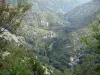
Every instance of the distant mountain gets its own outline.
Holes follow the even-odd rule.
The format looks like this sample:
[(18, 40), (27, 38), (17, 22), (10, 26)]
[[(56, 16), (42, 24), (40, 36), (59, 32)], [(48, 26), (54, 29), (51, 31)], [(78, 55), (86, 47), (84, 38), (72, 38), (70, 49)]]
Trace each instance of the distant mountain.
[[(81, 2), (78, 0), (29, 0), (28, 2), (33, 4), (33, 10), (37, 10), (35, 9), (43, 11), (56, 12), (67, 12), (71, 10), (75, 7), (87, 1)], [(89, 1), (90, 0), (88, 0), (88, 1)]]
[(74, 29), (81, 28), (87, 25), (94, 19), (96, 14), (100, 9), (100, 1), (98, 0), (94, 0), (92, 1), (82, 5), (80, 5), (75, 8), (66, 14), (64, 15), (64, 19), (70, 22), (71, 24), (71, 28), (70, 26), (71, 30), (73, 28)]

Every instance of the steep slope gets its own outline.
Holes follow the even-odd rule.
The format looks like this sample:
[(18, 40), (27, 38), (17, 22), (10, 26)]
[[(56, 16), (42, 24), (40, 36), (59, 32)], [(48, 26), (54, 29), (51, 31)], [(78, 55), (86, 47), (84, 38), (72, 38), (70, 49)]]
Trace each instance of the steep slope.
[(69, 21), (71, 24), (71, 28), (78, 29), (76, 28), (81, 28), (89, 24), (95, 17), (94, 16), (96, 15), (96, 11), (97, 13), (100, 9), (100, 1), (96, 0), (95, 2), (94, 0), (92, 1), (82, 5), (78, 6), (74, 9), (68, 13), (63, 16), (65, 16), (65, 20)]
[(36, 0), (32, 1), (34, 0), (29, 0), (29, 2), (33, 4), (33, 8), (34, 6), (36, 7), (32, 9), (37, 10), (35, 9), (43, 11), (56, 12), (63, 12), (61, 13), (67, 12), (71, 10), (78, 5), (82, 4), (83, 2), (78, 1), (80, 0)]

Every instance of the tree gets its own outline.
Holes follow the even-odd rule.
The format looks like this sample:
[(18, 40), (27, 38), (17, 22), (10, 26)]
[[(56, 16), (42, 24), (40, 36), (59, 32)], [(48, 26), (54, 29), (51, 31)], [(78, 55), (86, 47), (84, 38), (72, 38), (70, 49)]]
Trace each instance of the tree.
[(4, 28), (4, 29), (0, 31), (1, 34), (5, 29), (7, 29), (12, 32), (14, 32), (21, 24), (23, 18), (26, 14), (27, 10), (32, 6), (28, 4), (29, 5), (26, 5), (18, 4), (18, 7), (12, 7), (12, 6), (8, 4), (7, 5), (3, 4), (6, 2), (0, 4), (0, 27), (3, 28)]
[[(32, 74), (37, 75), (46, 75), (44, 74), (45, 70), (40, 62), (37, 61), (34, 56), (33, 50), (27, 50), (27, 48), (25, 47), (20, 47), (15, 44), (11, 41), (7, 41), (6, 39), (2, 38), (0, 38), (0, 75), (34, 75)], [(29, 8), (30, 8), (30, 5), (24, 5), (19, 3), (18, 6), (13, 7), (8, 4), (6, 5), (2, 3), (0, 5), (0, 27), (4, 29), (2, 30), (1, 30), (0, 34), (4, 32), (6, 30), (8, 30), (12, 32), (16, 32), (16, 29), (20, 26), (24, 16)]]
[(80, 58), (79, 56), (80, 60), (80, 64), (76, 67), (78, 68), (75, 68), (76, 75), (100, 75), (100, 28), (99, 30), (100, 26), (100, 23), (98, 18), (97, 20), (93, 21), (91, 25), (88, 29), (92, 30), (90, 31), (92, 32), (87, 34), (90, 35), (86, 37), (82, 37), (82, 41), (85, 43), (85, 47), (83, 48), (86, 50), (84, 50), (82, 55), (81, 56)]
[(7, 0), (0, 0), (1, 3), (7, 4)]

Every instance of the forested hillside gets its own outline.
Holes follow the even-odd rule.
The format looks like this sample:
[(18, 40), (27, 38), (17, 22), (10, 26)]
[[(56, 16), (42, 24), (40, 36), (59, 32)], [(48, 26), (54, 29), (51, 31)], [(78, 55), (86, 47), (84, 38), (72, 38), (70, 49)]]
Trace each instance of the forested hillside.
[(100, 2), (99, 0), (95, 0), (89, 1), (91, 0), (83, 1), (83, 2), (79, 0), (0, 0), (0, 75), (100, 75), (100, 28)]
[(72, 28), (79, 29), (77, 28), (81, 28), (87, 25), (95, 19), (97, 19), (95, 17), (97, 13), (100, 9), (100, 4), (99, 0), (95, 1), (91, 1), (85, 4), (78, 6), (77, 7), (66, 14), (64, 15), (65, 19), (71, 23)]

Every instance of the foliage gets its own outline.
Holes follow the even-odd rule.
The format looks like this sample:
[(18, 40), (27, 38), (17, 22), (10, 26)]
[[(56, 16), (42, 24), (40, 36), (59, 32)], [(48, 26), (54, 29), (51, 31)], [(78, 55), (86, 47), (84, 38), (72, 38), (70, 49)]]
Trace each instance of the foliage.
[(69, 66), (68, 63), (70, 62), (69, 58), (70, 56), (69, 52), (70, 54), (70, 50), (67, 50), (66, 45), (68, 42), (71, 42), (67, 39), (63, 40), (63, 38), (60, 38), (56, 37), (54, 38), (49, 38), (45, 39), (40, 42), (39, 43), (39, 44), (36, 49), (35, 52), (35, 53), (37, 56), (39, 61), (40, 61), (49, 65), (51, 65), (57, 69), (58, 69), (63, 72), (64, 72), (65, 69), (70, 67)]
[[(3, 42), (6, 40), (2, 41), (0, 41), (0, 43), (3, 43), (1, 44), (0, 45), (0, 51), (1, 54), (2, 53), (1, 55), (0, 53), (0, 57), (0, 75), (33, 75), (34, 72), (34, 75), (46, 75), (44, 74), (45, 70), (46, 69), (43, 69), (42, 65), (36, 60), (34, 59), (34, 55), (32, 50), (25, 50), (25, 48), (21, 48), (9, 42), (7, 43)], [(3, 57), (3, 55), (4, 52), (9, 52), (10, 54), (10, 55)], [(2, 49), (3, 48), (5, 49)]]
[(82, 43), (83, 41), (85, 45), (88, 45), (86, 46), (85, 47), (85, 51), (84, 49), (82, 56), (84, 57), (81, 58), (80, 56), (80, 64), (78, 66), (77, 65), (75, 69), (76, 75), (100, 75), (100, 70), (99, 72), (100, 68), (100, 24), (99, 20), (97, 20), (92, 23), (90, 28), (92, 29), (91, 33), (89, 34), (92, 34), (86, 37), (82, 37), (81, 41), (82, 39)]
[[(22, 46), (19, 46), (11, 41), (8, 41), (3, 38), (0, 38), (0, 75), (34, 75), (32, 74), (37, 75), (46, 75), (44, 74), (45, 70), (42, 66), (41, 63), (40, 63), (36, 60), (35, 59), (33, 52), (33, 50), (29, 50), (29, 49)], [(14, 7), (8, 4), (7, 5), (5, 4), (0, 4), (0, 27), (5, 29), (0, 31), (2, 32), (0, 34), (4, 32), (6, 29), (12, 32), (16, 32), (16, 30), (20, 25), (24, 16), (25, 16), (26, 12), (30, 7), (30, 5), (26, 5), (18, 4), (19, 5)]]
[(13, 6), (9, 4), (6, 4), (0, 3), (0, 27), (3, 27), (5, 29), (0, 31), (2, 32), (1, 33), (6, 29), (7, 29), (13, 32), (21, 25), (22, 19), (25, 15), (27, 10), (32, 6), (28, 4), (29, 5), (24, 5), (18, 4), (18, 6)]

